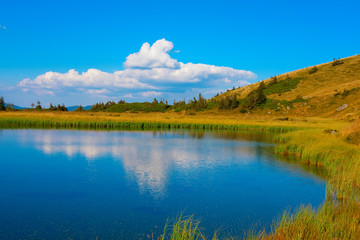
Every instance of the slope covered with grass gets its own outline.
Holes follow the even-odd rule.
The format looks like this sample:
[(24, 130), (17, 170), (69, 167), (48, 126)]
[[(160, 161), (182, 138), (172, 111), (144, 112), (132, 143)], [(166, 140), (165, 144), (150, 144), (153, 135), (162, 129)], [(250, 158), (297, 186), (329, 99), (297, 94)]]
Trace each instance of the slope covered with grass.
[[(360, 54), (346, 58), (326, 63), (313, 66), (287, 73), (262, 81), (265, 85), (264, 93), (268, 101), (251, 112), (280, 115), (299, 116), (313, 116), (354, 119), (360, 118)], [(260, 82), (254, 84), (229, 91), (213, 98), (212, 100), (218, 102), (225, 98), (236, 97), (240, 102), (246, 100), (251, 92), (256, 90), (259, 86)], [(242, 110), (241, 103), (237, 110)]]

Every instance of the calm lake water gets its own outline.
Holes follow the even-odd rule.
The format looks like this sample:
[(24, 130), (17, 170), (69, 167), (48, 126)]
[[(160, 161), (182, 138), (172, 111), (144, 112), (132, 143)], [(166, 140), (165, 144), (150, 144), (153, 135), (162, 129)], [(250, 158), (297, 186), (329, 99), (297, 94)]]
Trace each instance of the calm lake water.
[(241, 236), (254, 226), (269, 228), (275, 219), (281, 215), (283, 211), (290, 208), (295, 209), (303, 204), (321, 205), (325, 197), (325, 181), (309, 171), (280, 159), (273, 154), (274, 145), (270, 143), (271, 135), (260, 133), (197, 132), (185, 131), (161, 132), (42, 130), (0, 130), (0, 239), (96, 239), (151, 239), (161, 233), (167, 219), (175, 217), (180, 213), (191, 214), (203, 220), (201, 225), (209, 235), (219, 229), (221, 233)]

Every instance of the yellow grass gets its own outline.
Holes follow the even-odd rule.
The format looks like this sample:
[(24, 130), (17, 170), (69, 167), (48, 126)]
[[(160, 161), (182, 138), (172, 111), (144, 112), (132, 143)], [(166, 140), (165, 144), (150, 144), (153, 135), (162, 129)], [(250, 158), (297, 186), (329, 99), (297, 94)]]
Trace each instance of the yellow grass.
[[(295, 89), (281, 94), (273, 94), (268, 96), (268, 98), (279, 100), (285, 100), (290, 101), (295, 99), (300, 96), (307, 100), (306, 104), (302, 103), (294, 104), (294, 108), (289, 110), (285, 109), (277, 112), (272, 111), (272, 114), (281, 115), (285, 114), (289, 116), (308, 116), (329, 117), (341, 119), (345, 118), (350, 119), (360, 119), (360, 55), (356, 55), (342, 59), (344, 64), (333, 66), (331, 62), (316, 65), (318, 69), (317, 73), (309, 74), (309, 71), (313, 66), (287, 73), (277, 76), (279, 82), (289, 77), (294, 78), (300, 77), (301, 80)], [(215, 100), (223, 98), (225, 96), (234, 94), (239, 98), (244, 98), (253, 90), (259, 86), (259, 82), (254, 84), (233, 90), (214, 98)], [(353, 90), (347, 96), (338, 95), (345, 90)], [(343, 103), (349, 106), (342, 111), (336, 111)], [(258, 114), (263, 114), (269, 111), (257, 111)], [(263, 81), (269, 84), (270, 78)]]
[(317, 128), (324, 129), (333, 128), (337, 129), (341, 128), (347, 124), (346, 122), (320, 118), (291, 118), (287, 121), (278, 120), (276, 117), (266, 116), (250, 116), (228, 112), (199, 112), (194, 115), (188, 115), (184, 113), (175, 113), (171, 112), (163, 113), (118, 113), (96, 112), (59, 112), (37, 111), (20, 111), (16, 112), (0, 112), (0, 121), (6, 119), (17, 119), (35, 121), (62, 121), (67, 122), (71, 121), (88, 122), (134, 122), (163, 123), (177, 123), (181, 124), (185, 123), (194, 124), (210, 124), (233, 125), (243, 125), (269, 127), (285, 127), (308, 128)]

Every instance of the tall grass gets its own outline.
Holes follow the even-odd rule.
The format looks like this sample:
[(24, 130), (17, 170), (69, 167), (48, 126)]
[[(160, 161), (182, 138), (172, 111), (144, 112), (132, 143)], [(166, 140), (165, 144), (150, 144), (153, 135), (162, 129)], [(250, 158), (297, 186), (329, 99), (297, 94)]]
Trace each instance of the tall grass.
[(347, 143), (345, 137), (341, 134), (335, 135), (323, 133), (323, 131), (319, 129), (320, 130), (304, 130), (283, 134), (277, 138), (277, 144), (275, 150), (275, 152), (282, 154), (290, 154), (298, 156), (299, 162), (306, 164), (324, 168), (328, 176), (328, 183), (336, 189), (337, 198), (346, 198), (355, 193), (360, 193), (360, 147), (356, 145)]
[(195, 219), (191, 216), (183, 218), (182, 213), (174, 222), (173, 226), (167, 222), (164, 228), (163, 234), (159, 237), (159, 240), (202, 240), (206, 239), (202, 233), (201, 232), (199, 228), (200, 221)]
[(260, 237), (262, 239), (272, 239), (276, 240), (291, 239), (320, 239), (318, 240), (327, 239), (352, 239), (356, 240), (360, 238), (360, 206), (358, 202), (350, 201), (345, 204), (335, 204), (331, 201), (326, 201), (322, 207), (316, 210), (309, 206), (307, 207), (301, 206), (297, 213), (292, 215), (287, 212), (284, 213), (282, 219), (276, 226), (274, 231), (267, 236)]
[(82, 113), (78, 114), (74, 113), (63, 113), (59, 114), (49, 113), (7, 113), (0, 116), (0, 128), (52, 128), (89, 129), (129, 130), (167, 129), (189, 129), (212, 130), (249, 131), (284, 132), (293, 131), (305, 127), (301, 124), (295, 125), (287, 124), (280, 121), (274, 121), (270, 124), (266, 125), (266, 121), (262, 120), (255, 121), (235, 119), (224, 116), (223, 118), (216, 116), (209, 115), (195, 116), (188, 116), (174, 114), (170, 114), (163, 116), (143, 114), (139, 114), (135, 115), (127, 114), (120, 116), (103, 113), (98, 114)]

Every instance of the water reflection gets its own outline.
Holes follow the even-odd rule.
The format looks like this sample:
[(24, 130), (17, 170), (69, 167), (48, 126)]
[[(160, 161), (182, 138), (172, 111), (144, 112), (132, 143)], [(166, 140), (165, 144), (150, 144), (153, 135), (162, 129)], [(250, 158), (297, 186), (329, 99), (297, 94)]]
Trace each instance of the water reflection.
[(0, 163), (0, 239), (58, 239), (138, 239), (153, 231), (155, 226), (163, 226), (166, 218), (174, 216), (185, 209), (189, 213), (203, 219), (202, 226), (209, 231), (205, 234), (210, 235), (222, 226), (227, 228), (222, 232), (240, 236), (255, 224), (260, 222), (259, 229), (271, 225), (272, 221), (288, 207), (295, 209), (302, 204), (312, 204), (315, 208), (324, 201), (325, 183), (299, 167), (286, 161), (280, 161), (273, 153), (274, 147), (271, 141), (272, 135), (257, 133), (212, 132), (187, 131), (159, 132), (91, 131), (49, 130), (2, 130), (0, 134), (0, 144), (2, 152)]
[[(90, 163), (104, 157), (111, 157), (116, 161), (120, 161), (127, 174), (135, 179), (141, 192), (148, 191), (156, 197), (162, 197), (166, 195), (166, 186), (170, 167), (184, 172), (189, 171), (193, 171), (200, 168), (214, 168), (222, 165), (239, 164), (246, 164), (256, 160), (258, 155), (271, 155), (272, 151), (266, 152), (263, 146), (261, 148), (257, 147), (259, 139), (264, 140), (264, 134), (239, 134), (228, 132), (210, 132), (190, 131), (168, 132), (161, 131), (147, 132), (118, 132), (96, 131), (78, 131), (74, 135), (74, 131), (62, 130), (63, 131), (41, 130), (34, 131), (28, 130), (23, 130), (19, 135), (23, 144), (35, 144), (35, 148), (47, 154), (64, 154), (71, 159), (79, 155), (85, 158)], [(241, 142), (229, 141), (228, 140), (241, 139)]]

